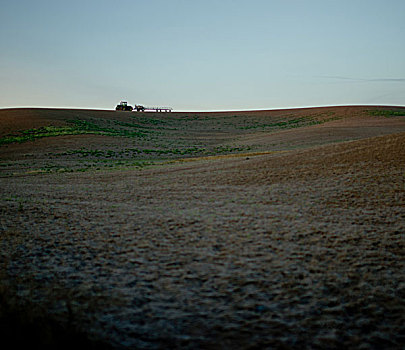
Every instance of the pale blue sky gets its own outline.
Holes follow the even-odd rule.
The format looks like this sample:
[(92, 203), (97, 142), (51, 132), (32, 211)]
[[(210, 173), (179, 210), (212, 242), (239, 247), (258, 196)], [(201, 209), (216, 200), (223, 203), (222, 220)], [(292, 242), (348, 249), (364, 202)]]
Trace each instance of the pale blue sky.
[(233, 110), (357, 104), (405, 105), (405, 0), (216, 0), (63, 0), (0, 0), (0, 108), (30, 106), (112, 109), (121, 98), (133, 104), (172, 106), (176, 110)]

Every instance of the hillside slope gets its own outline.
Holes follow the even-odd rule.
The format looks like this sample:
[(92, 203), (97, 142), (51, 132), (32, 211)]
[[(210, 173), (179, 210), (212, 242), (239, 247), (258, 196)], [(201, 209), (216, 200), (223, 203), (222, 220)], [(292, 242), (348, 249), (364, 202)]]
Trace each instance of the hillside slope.
[(276, 151), (305, 148), (326, 144), (372, 137), (405, 131), (405, 108), (387, 107), (354, 106), (356, 107), (333, 107), (264, 111), (197, 113), (144, 113), (88, 110), (38, 109), (20, 109), (0, 110), (0, 169), (3, 174), (20, 174), (30, 172), (60, 172), (135, 166), (140, 167), (165, 160), (193, 157), (254, 153), (266, 151)]
[[(0, 147), (2, 162), (0, 182), (0, 336), (18, 346), (68, 348), (84, 344), (94, 348), (131, 349), (248, 349), (401, 349), (404, 343), (405, 307), (405, 135), (403, 109), (389, 108), (340, 107), (335, 109), (313, 109), (236, 113), (180, 114), (165, 115), (83, 111), (62, 111), (59, 119), (43, 114), (39, 125), (30, 121), (31, 139), (3, 143)], [(40, 126), (43, 133), (68, 131), (77, 134), (39, 135)], [(15, 128), (14, 137), (29, 137)]]

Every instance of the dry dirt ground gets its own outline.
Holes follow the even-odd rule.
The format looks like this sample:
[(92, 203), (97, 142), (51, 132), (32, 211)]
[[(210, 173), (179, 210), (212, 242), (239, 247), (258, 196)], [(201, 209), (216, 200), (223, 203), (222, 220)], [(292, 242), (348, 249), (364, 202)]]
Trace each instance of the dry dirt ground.
[[(2, 334), (16, 342), (25, 337), (28, 343), (55, 346), (85, 344), (89, 347), (124, 349), (339, 349), (404, 349), (405, 338), (405, 108), (357, 106), (254, 112), (150, 114), (100, 111), (50, 110), (0, 110), (1, 145), (0, 308)], [(29, 140), (16, 138), (36, 135)], [(50, 130), (56, 135), (40, 134)]]

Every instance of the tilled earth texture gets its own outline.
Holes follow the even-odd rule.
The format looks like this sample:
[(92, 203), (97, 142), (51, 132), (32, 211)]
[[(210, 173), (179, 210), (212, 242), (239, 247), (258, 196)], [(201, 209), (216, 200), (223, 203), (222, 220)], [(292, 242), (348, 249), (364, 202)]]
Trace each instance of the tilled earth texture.
[(81, 110), (33, 109), (0, 110), (0, 154), (1, 160), (0, 313), (2, 338), (21, 344), (62, 347), (84, 344), (89, 348), (140, 349), (404, 349), (405, 342), (405, 108), (357, 106), (265, 111), (206, 113), (147, 113)]

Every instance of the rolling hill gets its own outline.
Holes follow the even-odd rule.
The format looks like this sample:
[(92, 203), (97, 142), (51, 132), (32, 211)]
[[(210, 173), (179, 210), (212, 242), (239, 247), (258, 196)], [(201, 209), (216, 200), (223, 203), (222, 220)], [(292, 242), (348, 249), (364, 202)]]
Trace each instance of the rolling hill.
[(400, 349), (404, 345), (405, 303), (405, 108), (381, 106), (346, 106), (286, 110), (191, 113), (138, 113), (107, 111), (49, 109), (18, 109), (0, 110), (0, 327), (2, 338), (19, 345), (71, 348), (80, 345), (110, 349), (226, 349), (230, 348), (337, 349), (345, 348)]

